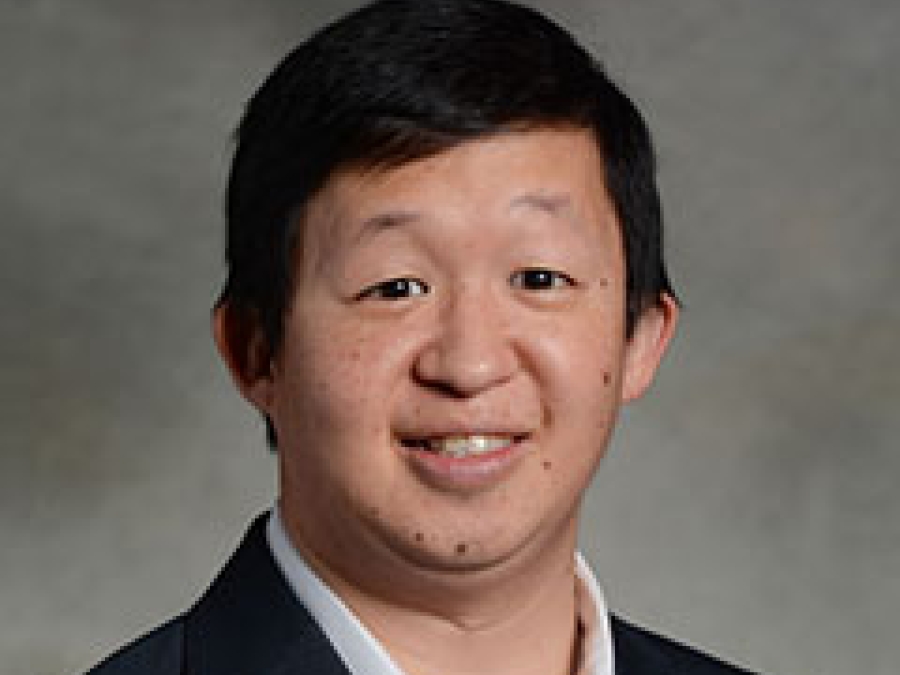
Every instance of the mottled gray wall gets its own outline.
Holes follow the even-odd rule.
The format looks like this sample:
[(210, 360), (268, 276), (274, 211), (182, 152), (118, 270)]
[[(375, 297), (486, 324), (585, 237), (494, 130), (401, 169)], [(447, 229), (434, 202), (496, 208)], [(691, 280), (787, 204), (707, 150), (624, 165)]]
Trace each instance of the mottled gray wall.
[[(786, 675), (833, 673), (895, 674), (900, 666), (900, 499), (898, 495), (900, 250), (896, 203), (900, 162), (900, 4), (887, 0), (680, 0), (547, 2), (541, 3), (595, 47), (646, 111), (659, 143), (673, 273), (687, 305), (680, 336), (651, 397), (630, 409), (589, 501), (583, 539), (618, 611), (749, 666)], [(208, 338), (208, 309), (221, 278), (221, 192), (229, 154), (228, 135), (248, 94), (288, 45), (355, 2), (256, 1), (0, 0), (0, 358), (0, 529), (0, 672), (9, 675), (73, 673), (190, 602), (240, 536), (246, 521), (272, 500), (275, 464), (264, 450), (257, 422), (232, 390)]]

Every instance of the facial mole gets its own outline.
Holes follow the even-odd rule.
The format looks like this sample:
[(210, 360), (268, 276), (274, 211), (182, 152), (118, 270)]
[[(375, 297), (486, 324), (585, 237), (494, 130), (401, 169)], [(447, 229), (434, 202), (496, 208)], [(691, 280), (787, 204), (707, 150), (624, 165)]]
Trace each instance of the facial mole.
[(611, 373), (607, 372), (604, 372), (603, 377), (603, 381), (604, 385), (609, 385), (611, 382)]
[(543, 468), (546, 470), (550, 470), (552, 467), (552, 462), (548, 460), (544, 460), (542, 463)]
[(598, 285), (601, 287), (606, 287), (610, 284), (609, 283), (608, 279), (604, 278), (600, 278), (598, 281)]
[(416, 532), (414, 536), (415, 540), (420, 543), (424, 541), (424, 534), (421, 532)]
[(455, 551), (457, 555), (464, 555), (467, 551), (468, 548), (466, 543), (458, 543), (455, 548)]

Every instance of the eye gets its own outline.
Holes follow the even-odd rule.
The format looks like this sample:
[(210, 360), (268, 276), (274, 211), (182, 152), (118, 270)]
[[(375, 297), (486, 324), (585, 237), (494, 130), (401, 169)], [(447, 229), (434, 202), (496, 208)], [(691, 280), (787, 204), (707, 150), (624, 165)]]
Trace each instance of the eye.
[(510, 279), (510, 283), (515, 287), (527, 290), (555, 290), (575, 286), (576, 284), (573, 278), (561, 272), (543, 268), (532, 268), (518, 271), (513, 274)]
[(427, 284), (420, 280), (412, 278), (396, 278), (380, 282), (365, 289), (357, 295), (357, 299), (366, 299), (399, 300), (415, 296), (423, 295), (429, 292), (429, 288)]

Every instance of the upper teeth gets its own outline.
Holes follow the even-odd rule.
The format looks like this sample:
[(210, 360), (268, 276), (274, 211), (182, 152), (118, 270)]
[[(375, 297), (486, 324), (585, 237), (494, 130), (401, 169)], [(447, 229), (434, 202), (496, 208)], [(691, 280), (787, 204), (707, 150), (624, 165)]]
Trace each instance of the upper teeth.
[(462, 457), (490, 452), (506, 447), (512, 443), (514, 439), (510, 436), (466, 435), (468, 436), (451, 436), (429, 439), (426, 447), (435, 452), (452, 457)]

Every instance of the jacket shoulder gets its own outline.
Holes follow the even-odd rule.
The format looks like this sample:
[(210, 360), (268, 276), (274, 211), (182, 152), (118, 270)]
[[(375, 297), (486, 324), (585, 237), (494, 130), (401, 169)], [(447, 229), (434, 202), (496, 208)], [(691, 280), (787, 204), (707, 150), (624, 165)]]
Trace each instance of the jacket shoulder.
[(168, 622), (121, 648), (89, 671), (86, 675), (180, 675), (182, 671), (183, 655), (183, 640), (184, 632), (183, 619), (179, 617)]
[(631, 624), (615, 616), (611, 620), (616, 675), (752, 675), (747, 671), (736, 667), (672, 640)]

